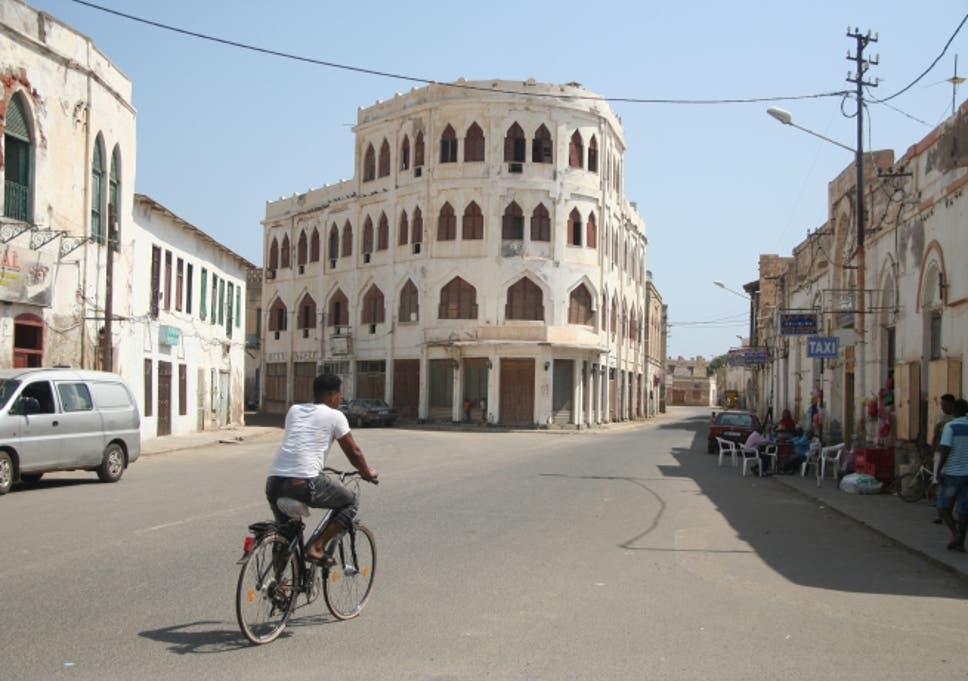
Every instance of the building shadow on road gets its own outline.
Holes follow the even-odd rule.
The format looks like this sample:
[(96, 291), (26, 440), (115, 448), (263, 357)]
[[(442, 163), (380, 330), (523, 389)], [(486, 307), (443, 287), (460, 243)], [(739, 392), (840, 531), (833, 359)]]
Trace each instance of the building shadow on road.
[[(936, 579), (938, 568), (923, 557), (906, 550), (884, 537), (773, 478), (743, 477), (737, 468), (728, 465), (718, 466), (718, 455), (707, 454), (708, 415), (699, 415), (678, 422), (662, 424), (660, 428), (687, 430), (692, 434), (691, 447), (673, 449), (671, 453), (679, 465), (658, 467), (665, 478), (686, 478), (693, 481), (735, 531), (738, 538), (780, 575), (798, 585), (851, 592), (957, 598), (968, 598), (968, 587), (954, 577)], [(622, 548), (637, 550), (634, 545)]]

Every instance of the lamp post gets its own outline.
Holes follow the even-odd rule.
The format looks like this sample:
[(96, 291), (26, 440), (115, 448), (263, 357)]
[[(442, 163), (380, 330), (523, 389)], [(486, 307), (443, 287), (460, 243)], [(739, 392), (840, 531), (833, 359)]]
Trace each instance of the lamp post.
[(716, 286), (730, 292), (747, 300), (750, 300), (750, 296), (746, 294), (740, 292), (726, 286), (722, 281), (717, 280), (712, 282)]
[[(864, 227), (863, 164), (863, 106), (859, 104), (857, 116), (857, 142), (854, 148), (833, 140), (813, 131), (793, 123), (791, 112), (775, 107), (768, 108), (767, 113), (781, 123), (798, 129), (853, 153), (856, 170), (856, 200), (855, 213), (856, 223), (857, 289), (855, 332), (856, 339), (855, 366), (855, 402), (857, 394), (865, 395), (865, 346), (865, 260)], [(859, 419), (857, 436), (863, 444), (863, 419)], [(862, 97), (860, 81), (858, 87), (858, 98)]]

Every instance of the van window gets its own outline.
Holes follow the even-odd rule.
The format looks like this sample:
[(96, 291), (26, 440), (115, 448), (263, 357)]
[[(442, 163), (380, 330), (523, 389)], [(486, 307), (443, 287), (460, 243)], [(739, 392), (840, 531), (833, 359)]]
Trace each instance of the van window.
[(58, 383), (57, 388), (60, 398), (63, 411), (67, 412), (90, 411), (93, 407), (91, 397), (87, 385), (80, 383)]
[(0, 408), (5, 407), (10, 398), (16, 391), (20, 384), (19, 381), (11, 379), (0, 379)]
[(31, 397), (37, 399), (40, 408), (38, 414), (55, 413), (55, 403), (52, 389), (49, 381), (36, 381), (26, 385), (20, 396)]
[(96, 382), (91, 384), (95, 403), (100, 409), (123, 408), (131, 407), (131, 400), (125, 387), (119, 383)]

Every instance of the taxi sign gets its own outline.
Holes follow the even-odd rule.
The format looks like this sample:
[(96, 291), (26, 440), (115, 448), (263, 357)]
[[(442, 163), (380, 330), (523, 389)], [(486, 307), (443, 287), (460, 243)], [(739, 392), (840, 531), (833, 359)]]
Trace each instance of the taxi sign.
[(838, 356), (839, 344), (839, 339), (835, 336), (828, 337), (820, 336), (812, 336), (807, 338), (807, 356), (813, 358), (835, 358)]

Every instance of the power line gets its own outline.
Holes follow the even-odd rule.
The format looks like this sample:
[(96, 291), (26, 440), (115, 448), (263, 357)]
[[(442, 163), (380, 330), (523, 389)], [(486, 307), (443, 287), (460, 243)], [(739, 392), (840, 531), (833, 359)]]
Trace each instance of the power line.
[(466, 83), (449, 83), (423, 77), (383, 71), (317, 59), (248, 44), (174, 26), (136, 16), (83, 0), (72, 0), (77, 4), (132, 21), (168, 31), (227, 46), (314, 65), (429, 85), (433, 84), (460, 89), (482, 91), (519, 96), (525, 94), (530, 97), (577, 100), (589, 100), (624, 103), (645, 104), (702, 105), (760, 103), (824, 98), (844, 95), (846, 91), (827, 92), (801, 95), (714, 99), (675, 99), (620, 97), (606, 97), (595, 95), (565, 95), (550, 93), (525, 93), (471, 85)]
[(906, 86), (897, 92), (883, 99), (869, 98), (869, 101), (876, 103), (884, 103), (897, 97), (907, 91), (925, 77), (938, 63), (944, 55), (962, 28), (968, 20), (968, 15), (967, 13), (944, 46), (941, 52), (927, 68), (916, 78)]

